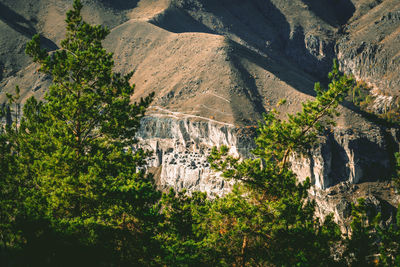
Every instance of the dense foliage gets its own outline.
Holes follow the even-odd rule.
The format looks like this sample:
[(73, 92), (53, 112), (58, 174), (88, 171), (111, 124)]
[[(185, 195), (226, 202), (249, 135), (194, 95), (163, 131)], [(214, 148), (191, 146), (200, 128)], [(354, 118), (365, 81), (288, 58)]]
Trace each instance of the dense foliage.
[[(135, 88), (128, 83), (133, 74), (123, 75), (114, 73), (112, 55), (104, 50), (101, 43), (109, 32), (101, 26), (92, 26), (83, 21), (80, 13), (82, 6), (80, 0), (75, 0), (73, 9), (67, 13), (67, 35), (59, 50), (49, 54), (40, 47), (38, 35), (28, 43), (26, 51), (40, 67), (40, 71), (52, 76), (53, 82), (43, 102), (31, 98), (25, 103), (22, 116), (15, 116), (14, 124), (2, 124), (0, 131), (0, 251), (1, 266), (338, 266), (399, 265), (400, 212), (396, 223), (387, 228), (380, 223), (380, 215), (371, 213), (363, 199), (353, 209), (352, 236), (344, 238), (330, 215), (321, 222), (315, 215), (315, 203), (306, 197), (311, 184), (309, 179), (299, 182), (290, 168), (290, 157), (308, 152), (318, 141), (318, 136), (333, 125), (338, 105), (355, 84), (351, 77), (340, 74), (336, 62), (329, 76), (331, 81), (327, 90), (316, 84), (317, 99), (303, 103), (303, 110), (285, 119), (275, 110), (268, 112), (259, 126), (253, 158), (243, 160), (230, 156), (226, 147), (213, 150), (209, 160), (214, 169), (221, 172), (226, 179), (232, 179), (237, 182), (229, 195), (212, 199), (204, 193), (171, 192), (163, 194), (156, 190), (152, 177), (143, 168), (147, 153), (132, 148), (140, 121), (153, 96), (132, 104), (130, 98)], [(14, 97), (9, 95), (9, 107), (19, 113), (19, 90)], [(10, 121), (11, 109), (3, 106), (0, 115)]]
[[(1, 206), (10, 210), (3, 214), (12, 221), (10, 232), (17, 233), (17, 240), (2, 240), (3, 247), (19, 250), (25, 256), (17, 259), (32, 264), (46, 263), (52, 267), (61, 263), (68, 266), (78, 263), (82, 264), (81, 256), (92, 264), (97, 263), (105, 265), (120, 262), (149, 262), (154, 243), (151, 237), (159, 215), (157, 203), (161, 194), (155, 190), (151, 177), (139, 169), (145, 157), (144, 151), (132, 151), (131, 147), (142, 116), (151, 99), (151, 95), (139, 103), (131, 104), (130, 98), (134, 88), (129, 83), (132, 73), (125, 76), (112, 72), (113, 63), (112, 55), (102, 48), (101, 42), (109, 32), (101, 26), (92, 26), (83, 21), (80, 12), (82, 6), (80, 1), (75, 1), (73, 10), (67, 13), (67, 37), (61, 43), (61, 48), (50, 55), (40, 47), (38, 34), (27, 44), (26, 51), (40, 67), (40, 71), (52, 76), (53, 81), (43, 103), (31, 97), (24, 106), (23, 115), (19, 123), (7, 128), (1, 138), (9, 141), (2, 141), (2, 167), (3, 191), (9, 195), (7, 205)], [(13, 212), (12, 216), (6, 215)]]

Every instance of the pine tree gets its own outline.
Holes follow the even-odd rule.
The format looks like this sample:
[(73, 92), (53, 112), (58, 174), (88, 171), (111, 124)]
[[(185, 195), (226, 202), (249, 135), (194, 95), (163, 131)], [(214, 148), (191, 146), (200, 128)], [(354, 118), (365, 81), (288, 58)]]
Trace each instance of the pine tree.
[[(236, 243), (227, 242), (223, 233), (213, 241), (222, 246), (227, 243), (230, 248), (226, 248), (231, 254), (225, 253), (224, 257), (232, 264), (243, 266), (248, 265), (309, 266), (328, 266), (340, 263), (333, 259), (332, 250), (335, 242), (341, 239), (339, 229), (329, 215), (322, 224), (314, 215), (315, 202), (307, 200), (307, 191), (310, 187), (309, 179), (302, 183), (298, 181), (296, 176), (290, 169), (289, 157), (294, 153), (304, 154), (318, 142), (318, 134), (323, 133), (326, 128), (334, 124), (333, 118), (338, 114), (337, 107), (354, 83), (352, 78), (345, 75), (340, 74), (335, 60), (332, 72), (328, 75), (331, 80), (328, 90), (322, 90), (318, 82), (315, 87), (317, 95), (315, 100), (304, 103), (302, 111), (294, 115), (288, 115), (288, 120), (282, 120), (278, 118), (279, 113), (275, 110), (265, 115), (263, 123), (259, 125), (258, 134), (256, 141), (257, 146), (253, 153), (256, 158), (241, 160), (228, 155), (228, 149), (223, 146), (220, 150), (214, 149), (210, 158), (211, 165), (226, 177), (241, 182), (236, 186), (244, 188), (233, 196), (237, 204), (242, 203), (243, 211), (235, 214), (236, 218), (232, 219), (232, 211), (219, 212), (218, 220), (229, 220), (230, 224), (221, 225), (220, 232), (231, 235), (230, 240), (239, 239)], [(226, 198), (228, 207), (232, 207), (232, 196)]]
[(149, 264), (157, 248), (153, 238), (154, 227), (158, 224), (159, 212), (157, 204), (161, 194), (155, 189), (151, 176), (147, 175), (142, 167), (147, 154), (141, 150), (133, 150), (135, 135), (145, 111), (152, 98), (152, 94), (138, 103), (130, 103), (134, 88), (129, 82), (133, 74), (122, 75), (112, 71), (114, 64), (111, 53), (107, 53), (102, 46), (102, 42), (109, 32), (106, 28), (90, 25), (83, 20), (81, 14), (82, 5), (79, 0), (75, 0), (73, 7), (67, 14), (67, 36), (61, 43), (61, 48), (50, 55), (40, 47), (38, 34), (27, 44), (26, 51), (40, 67), (40, 71), (51, 76), (53, 81), (42, 103), (31, 97), (25, 104), (15, 143), (15, 148), (19, 169), (18, 175), (24, 182), (19, 191), (24, 198), (23, 211), (18, 219), (18, 230), (22, 233), (24, 259), (32, 264), (65, 265), (79, 264), (98, 265)]
[[(207, 199), (206, 193), (194, 192), (189, 196), (185, 190), (177, 193), (171, 189), (168, 194), (164, 194), (161, 201), (163, 218), (157, 237), (161, 244), (163, 252), (162, 256), (157, 260), (161, 266), (216, 266), (215, 262), (209, 259), (210, 250), (204, 246), (204, 239), (207, 238), (208, 230), (204, 231), (201, 227), (208, 218), (213, 201)], [(215, 250), (218, 248), (212, 247), (211, 250)]]
[(377, 226), (380, 219), (380, 214), (376, 214), (374, 208), (367, 204), (363, 198), (359, 199), (357, 204), (352, 204), (352, 211), (351, 234), (350, 238), (347, 238), (346, 243), (346, 250), (344, 254), (345, 257), (350, 266), (376, 266), (374, 258), (378, 251), (376, 226)]
[(15, 220), (15, 216), (20, 208), (20, 202), (15, 197), (18, 193), (18, 188), (19, 182), (18, 177), (15, 176), (16, 172), (16, 158), (13, 152), (13, 143), (12, 141), (15, 136), (14, 133), (14, 125), (7, 123), (7, 118), (10, 115), (11, 111), (10, 107), (16, 99), (10, 96), (8, 105), (3, 104), (0, 110), (0, 197), (0, 264), (9, 264), (6, 258), (15, 253), (14, 245), (18, 242), (18, 235), (14, 232), (13, 227)]

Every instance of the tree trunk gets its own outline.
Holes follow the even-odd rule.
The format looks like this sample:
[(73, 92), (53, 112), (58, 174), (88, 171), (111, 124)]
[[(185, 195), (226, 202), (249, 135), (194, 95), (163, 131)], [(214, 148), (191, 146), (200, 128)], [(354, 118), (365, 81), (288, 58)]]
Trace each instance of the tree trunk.
[(247, 236), (244, 236), (243, 241), (241, 255), (242, 253), (242, 258), (241, 267), (245, 267), (246, 263), (246, 256), (247, 240)]

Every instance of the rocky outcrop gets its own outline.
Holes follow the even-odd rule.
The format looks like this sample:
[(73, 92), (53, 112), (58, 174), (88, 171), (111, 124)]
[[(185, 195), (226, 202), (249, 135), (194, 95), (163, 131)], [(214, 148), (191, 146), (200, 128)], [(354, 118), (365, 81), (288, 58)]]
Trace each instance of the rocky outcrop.
[(158, 173), (156, 179), (161, 189), (173, 188), (178, 191), (185, 189), (189, 191), (201, 191), (206, 192), (211, 196), (222, 195), (228, 192), (231, 188), (232, 183), (221, 178), (219, 173), (214, 172), (210, 167), (207, 159), (213, 146), (227, 145), (230, 149), (230, 153), (235, 156), (249, 156), (252, 144), (250, 136), (239, 134), (239, 130), (232, 125), (211, 120), (183, 116), (179, 119), (172, 115), (163, 115), (152, 115), (145, 117), (142, 121), (142, 126), (137, 134), (142, 147), (153, 151), (153, 156), (148, 159), (148, 166), (162, 169)]
[(293, 157), (292, 162), (292, 168), (301, 180), (307, 177), (311, 177), (311, 181), (318, 189), (326, 189), (342, 182), (346, 182), (353, 184), (375, 180), (383, 180), (388, 178), (393, 174), (394, 162), (393, 156), (394, 152), (399, 150), (399, 143), (400, 133), (399, 129), (385, 129), (374, 127), (364, 131), (360, 132), (349, 129), (336, 129), (331, 133), (321, 138), (319, 144), (308, 156), (297, 158)]
[(359, 184), (352, 184), (348, 182), (342, 182), (326, 190), (320, 190), (313, 187), (310, 191), (310, 198), (316, 201), (316, 215), (321, 218), (323, 218), (329, 214), (333, 214), (333, 219), (338, 222), (342, 232), (346, 234), (350, 232), (351, 214), (352, 204), (357, 202), (359, 198), (364, 198), (370, 215), (374, 216), (381, 212), (382, 224), (388, 225), (395, 221), (396, 209), (400, 202), (400, 197), (396, 192), (394, 187), (390, 182), (386, 181), (387, 182), (367, 182)]
[[(212, 147), (224, 145), (230, 147), (230, 153), (235, 156), (244, 158), (251, 157), (251, 150), (254, 146), (255, 131), (210, 119), (153, 107), (149, 115), (142, 120), (142, 125), (137, 135), (143, 145), (155, 153), (149, 162), (149, 166), (162, 168), (159, 177), (161, 187), (173, 187), (177, 189), (187, 188), (191, 190), (201, 190), (207, 188), (206, 191), (214, 194), (218, 191), (225, 191), (225, 183), (210, 168), (207, 159)], [(400, 128), (389, 128), (369, 124), (363, 129), (354, 129), (337, 127), (325, 135), (321, 137), (315, 148), (310, 151), (308, 155), (299, 156), (293, 155), (291, 159), (292, 168), (301, 181), (310, 176), (311, 181), (315, 188), (324, 190), (344, 182), (351, 184), (380, 180), (384, 180), (392, 175), (394, 164), (394, 152), (400, 149)], [(211, 183), (212, 189), (208, 188), (206, 183)]]
[(337, 42), (336, 53), (343, 71), (354, 74), (357, 79), (365, 81), (379, 91), (379, 94), (384, 94), (400, 96), (400, 74), (399, 70), (400, 60), (400, 48), (399, 44), (400, 38), (399, 32), (400, 28), (400, 2), (396, 1), (376, 1), (375, 5), (371, 5), (370, 10), (357, 19), (348, 24), (344, 29), (345, 33)]
[[(387, 178), (391, 176), (394, 162), (393, 152), (399, 150), (400, 138), (400, 129), (373, 126), (362, 131), (337, 128), (332, 132), (321, 138), (319, 143), (307, 156), (291, 158), (292, 167), (301, 181), (310, 176), (313, 186), (310, 190), (310, 198), (316, 201), (316, 215), (321, 218), (333, 213), (334, 220), (338, 222), (343, 233), (349, 233), (350, 229), (352, 203), (356, 203), (358, 198), (364, 198), (371, 211), (376, 213), (381, 212), (384, 223), (388, 224), (394, 221), (397, 206), (400, 202), (400, 197), (396, 194), (394, 186)], [(156, 175), (156, 181), (162, 190), (173, 188), (178, 191), (184, 189), (190, 192), (199, 191), (207, 192), (210, 197), (220, 196), (229, 192), (233, 183), (220, 177), (220, 173), (214, 172), (210, 167), (207, 158), (213, 146), (228, 145), (233, 156), (250, 157), (253, 146), (254, 131), (243, 132), (243, 129), (209, 119), (196, 117), (164, 110), (162, 115), (153, 113), (143, 119), (138, 135), (141, 145), (154, 152), (148, 161), (148, 165)]]

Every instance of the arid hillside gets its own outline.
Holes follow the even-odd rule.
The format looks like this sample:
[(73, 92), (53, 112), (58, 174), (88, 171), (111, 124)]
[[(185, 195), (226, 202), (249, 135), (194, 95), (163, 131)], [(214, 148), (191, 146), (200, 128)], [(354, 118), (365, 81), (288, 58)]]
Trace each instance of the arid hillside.
[[(398, 69), (400, 48), (398, 42), (400, 23), (400, 2), (393, 0), (380, 1), (354, 0), (325, 1), (303, 0), (289, 1), (285, 0), (251, 1), (166, 0), (118, 1), (93, 0), (85, 2), (84, 16), (88, 21), (105, 25), (112, 30), (105, 46), (114, 53), (118, 69), (124, 72), (135, 70), (133, 81), (137, 87), (137, 96), (145, 95), (151, 91), (157, 91), (155, 105), (172, 110), (244, 126), (253, 124), (260, 116), (280, 99), (286, 97), (289, 101), (288, 109), (296, 110), (301, 102), (313, 95), (313, 82), (324, 80), (334, 58), (339, 57), (343, 70), (354, 73), (356, 77), (372, 84), (386, 94), (397, 95), (400, 82)], [(41, 1), (1, 0), (0, 5), (0, 57), (1, 101), (4, 101), (4, 92), (12, 90), (19, 83), (25, 98), (33, 94), (42, 97), (49, 78), (38, 75), (24, 52), (25, 43), (36, 33), (42, 34), (43, 45), (50, 50), (56, 49), (63, 37), (65, 12), (71, 5), (71, 1)]]

